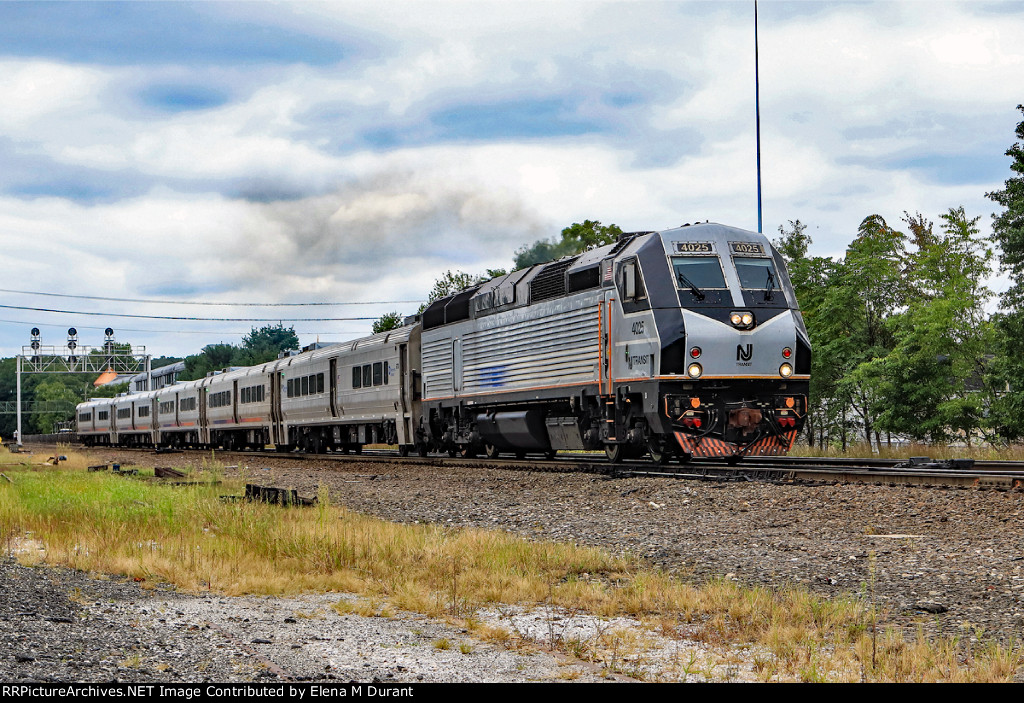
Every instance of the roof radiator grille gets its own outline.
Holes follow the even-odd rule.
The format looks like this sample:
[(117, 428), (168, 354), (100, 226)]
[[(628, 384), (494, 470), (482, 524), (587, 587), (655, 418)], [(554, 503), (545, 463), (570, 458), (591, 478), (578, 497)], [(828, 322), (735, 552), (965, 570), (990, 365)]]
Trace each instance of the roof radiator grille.
[(566, 294), (566, 270), (580, 257), (573, 257), (549, 264), (539, 273), (533, 279), (530, 283), (530, 292), (531, 302), (535, 302), (559, 297)]

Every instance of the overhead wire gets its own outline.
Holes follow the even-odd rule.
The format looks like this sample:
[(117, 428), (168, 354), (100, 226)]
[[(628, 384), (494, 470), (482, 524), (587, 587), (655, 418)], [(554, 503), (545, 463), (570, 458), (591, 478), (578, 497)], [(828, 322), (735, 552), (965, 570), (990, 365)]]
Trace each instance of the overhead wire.
[(324, 306), (368, 305), (384, 305), (421, 303), (423, 300), (362, 301), (336, 302), (263, 303), (250, 303), (153, 299), (109, 297), (55, 293), (6, 289), (0, 289), (0, 293), (10, 293), (17, 294), (115, 302), (125, 302), (151, 304), (166, 304), (241, 307), (301, 307)]
[(184, 316), (151, 315), (64, 310), (25, 306), (0, 305), (0, 309), (24, 310), (28, 311), (78, 315), (143, 319), (173, 320), (184, 321), (240, 322), (327, 322), (350, 321), (369, 321), (376, 320), (376, 317), (336, 317), (302, 318), (277, 317), (269, 318), (229, 317), (220, 318), (214, 317)]
[[(252, 333), (251, 329), (238, 331), (218, 330), (212, 331), (208, 329), (192, 330), (167, 330), (117, 327), (117, 332), (129, 332), (159, 334), (201, 334), (246, 335)], [(31, 322), (20, 320), (0, 319), (0, 324), (26, 325), (42, 327), (64, 328), (67, 326), (62, 324)], [(295, 330), (295, 334), (328, 336), (354, 334), (354, 331), (338, 331)], [(77, 329), (90, 330), (104, 330), (105, 327), (82, 325), (76, 325)]]

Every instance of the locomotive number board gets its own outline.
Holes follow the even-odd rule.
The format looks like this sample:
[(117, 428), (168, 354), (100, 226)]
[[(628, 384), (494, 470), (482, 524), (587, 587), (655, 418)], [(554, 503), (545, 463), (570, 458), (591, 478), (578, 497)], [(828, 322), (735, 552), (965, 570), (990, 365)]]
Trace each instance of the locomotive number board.
[(676, 252), (681, 253), (706, 253), (710, 254), (714, 252), (711, 242), (696, 242), (688, 241), (686, 242), (675, 242)]
[(738, 254), (755, 254), (764, 255), (765, 253), (763, 245), (759, 243), (747, 242), (729, 242), (733, 253)]

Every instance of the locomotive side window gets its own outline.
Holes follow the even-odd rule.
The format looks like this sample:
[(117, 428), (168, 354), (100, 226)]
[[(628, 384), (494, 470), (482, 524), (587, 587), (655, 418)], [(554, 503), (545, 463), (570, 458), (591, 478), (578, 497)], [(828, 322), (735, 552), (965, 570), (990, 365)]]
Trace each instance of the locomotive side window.
[(362, 372), (360, 366), (355, 366), (352, 370), (352, 387), (355, 389), (361, 388)]
[(619, 273), (618, 282), (621, 296), (625, 300), (641, 300), (647, 297), (642, 275), (635, 259), (630, 259), (622, 263), (619, 269)]
[(300, 395), (304, 396), (309, 394), (309, 376), (305, 376), (301, 378), (301, 388)]
[(97, 419), (100, 420), (105, 420), (109, 419), (109, 411), (103, 410), (97, 412)]
[(372, 370), (373, 378), (373, 385), (377, 386), (383, 384), (383, 367), (382, 362), (377, 362), (373, 364)]
[(362, 366), (362, 379), (364, 387), (368, 387), (372, 386), (372, 364), (367, 364)]
[(323, 372), (316, 374), (316, 393), (323, 393), (325, 388), (325, 374)]

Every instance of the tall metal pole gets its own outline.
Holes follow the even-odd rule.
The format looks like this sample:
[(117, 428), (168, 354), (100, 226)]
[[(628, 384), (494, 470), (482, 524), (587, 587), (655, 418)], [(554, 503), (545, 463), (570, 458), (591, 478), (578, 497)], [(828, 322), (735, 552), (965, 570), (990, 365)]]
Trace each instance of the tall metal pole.
[(757, 191), (758, 213), (758, 232), (762, 234), (762, 205), (761, 182), (761, 157), (760, 134), (759, 88), (758, 34), (757, 31), (757, 0), (755, 0), (755, 22), (754, 26), (755, 34), (755, 100), (756, 122), (756, 141), (757, 163)]
[(16, 411), (17, 417), (17, 434), (16, 443), (19, 448), (22, 446), (22, 420), (21, 397), (21, 381), (22, 355), (17, 355), (16, 366), (17, 407)]

